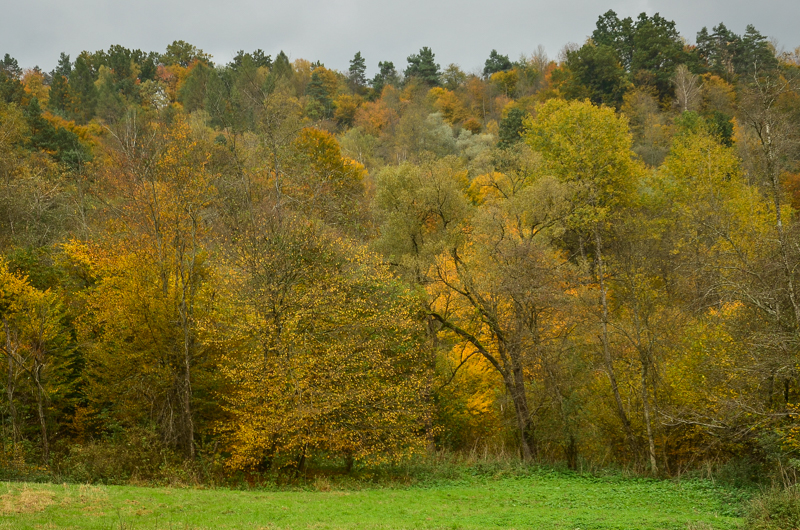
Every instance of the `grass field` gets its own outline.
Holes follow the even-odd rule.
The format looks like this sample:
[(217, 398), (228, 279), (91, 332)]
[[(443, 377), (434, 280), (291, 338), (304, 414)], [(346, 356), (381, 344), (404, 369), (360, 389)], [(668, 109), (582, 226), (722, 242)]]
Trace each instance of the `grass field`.
[(0, 528), (27, 529), (369, 529), (474, 529), (494, 528), (517, 529), (737, 529), (741, 522), (739, 515), (742, 494), (702, 481), (675, 482), (615, 477), (597, 477), (540, 471), (522, 476), (481, 476), (402, 488), (377, 488), (342, 491), (290, 491), (160, 488), (109, 486), (0, 483)]

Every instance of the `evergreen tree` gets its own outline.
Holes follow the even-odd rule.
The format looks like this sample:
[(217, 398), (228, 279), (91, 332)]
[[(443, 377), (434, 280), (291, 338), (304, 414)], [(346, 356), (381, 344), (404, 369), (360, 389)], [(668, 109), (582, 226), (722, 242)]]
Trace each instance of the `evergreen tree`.
[(30, 148), (46, 151), (56, 160), (63, 162), (70, 166), (75, 167), (80, 163), (91, 158), (89, 151), (79, 140), (76, 134), (61, 127), (56, 127), (43, 117), (38, 98), (33, 97), (24, 110), (24, 115), (30, 131), (30, 136), (28, 143)]
[(408, 66), (404, 73), (406, 78), (416, 77), (425, 83), (431, 86), (439, 86), (440, 82), (440, 66), (433, 61), (435, 56), (431, 49), (427, 47), (423, 47), (418, 54), (413, 54), (407, 58)]
[(68, 80), (72, 71), (72, 67), (69, 56), (61, 52), (57, 67), (51, 73), (51, 85), (48, 104), (50, 109), (59, 112), (66, 112), (69, 106), (69, 92)]
[(508, 147), (523, 140), (521, 135), (524, 130), (524, 121), (526, 114), (523, 110), (515, 107), (509, 110), (508, 114), (501, 121), (499, 127), (499, 140), (498, 145), (503, 148)]
[(24, 94), (24, 89), (22, 84), (19, 79), (21, 75), (21, 71), (16, 60), (5, 53), (5, 57), (0, 62), (0, 101), (4, 101), (8, 103), (20, 103)]
[(272, 63), (271, 56), (264, 54), (263, 50), (258, 49), (251, 53), (247, 53), (243, 50), (239, 50), (233, 60), (227, 65), (235, 71), (246, 65), (251, 65), (257, 68), (261, 67), (272, 68)]
[(310, 80), (306, 88), (306, 93), (319, 107), (320, 113), (319, 118), (323, 118), (330, 119), (333, 115), (334, 106), (331, 96), (323, 78), (325, 71), (324, 67), (318, 67), (312, 72)]
[(482, 75), (486, 78), (490, 77), (494, 73), (509, 70), (513, 68), (513, 64), (512, 63), (507, 55), (500, 55), (494, 48), (490, 53), (489, 58), (486, 60)]
[(160, 56), (160, 61), (165, 65), (172, 65), (177, 64), (184, 67), (188, 67), (194, 60), (200, 60), (211, 64), (211, 56), (205, 53), (200, 49), (193, 45), (182, 40), (177, 40), (166, 47), (166, 52)]
[(97, 101), (97, 91), (95, 86), (96, 74), (92, 66), (92, 59), (88, 52), (83, 51), (77, 58), (69, 78), (70, 95), (74, 106), (72, 112), (76, 120), (81, 123), (85, 123), (92, 119), (95, 113), (95, 109)]
[(354, 58), (350, 61), (350, 65), (348, 73), (348, 79), (355, 92), (361, 88), (366, 86), (366, 79), (365, 75), (366, 67), (365, 60), (359, 51), (355, 54)]
[(386, 85), (395, 85), (399, 84), (399, 76), (392, 61), (387, 61), (385, 62), (381, 61), (378, 63), (379, 71), (374, 77), (371, 83), (376, 96), (379, 96)]
[(595, 29), (592, 34), (592, 40), (596, 46), (607, 46), (614, 49), (621, 64), (624, 70), (629, 71), (631, 67), (634, 45), (634, 24), (630, 17), (620, 20), (617, 15), (613, 10), (609, 10), (598, 18)]
[(737, 55), (734, 60), (734, 68), (737, 74), (741, 76), (753, 75), (756, 72), (767, 72), (776, 69), (779, 64), (766, 37), (761, 34), (753, 25), (748, 25), (744, 34), (741, 39), (741, 47)]
[(15, 79), (19, 79), (22, 74), (22, 70), (19, 66), (17, 60), (6, 53), (3, 59), (0, 63), (0, 67), (6, 74)]
[(596, 45), (590, 41), (578, 50), (568, 52), (565, 67), (566, 78), (560, 81), (560, 87), (564, 95), (569, 99), (588, 99), (598, 105), (604, 104), (616, 107), (621, 105), (625, 91), (629, 84), (626, 74), (619, 62), (613, 48), (606, 45)]
[(290, 64), (288, 56), (281, 50), (279, 54), (276, 56), (274, 64), (272, 69), (272, 73), (274, 74), (275, 78), (279, 78), (283, 77), (287, 78), (291, 78), (293, 74), (292, 66)]

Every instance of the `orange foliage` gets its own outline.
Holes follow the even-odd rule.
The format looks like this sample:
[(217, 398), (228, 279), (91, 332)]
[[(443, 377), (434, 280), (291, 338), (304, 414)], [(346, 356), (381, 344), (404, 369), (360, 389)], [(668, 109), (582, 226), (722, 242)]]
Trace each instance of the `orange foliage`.
[(351, 96), (353, 95), (341, 94), (334, 101), (335, 108), (334, 117), (338, 123), (347, 126), (352, 126), (357, 112), (362, 102), (362, 98), (359, 96)]
[(434, 108), (441, 113), (444, 119), (451, 124), (457, 124), (462, 122), (469, 118), (467, 110), (464, 104), (454, 92), (440, 87), (436, 87), (429, 90), (428, 97), (433, 104)]
[(31, 70), (26, 70), (22, 77), (22, 81), (28, 101), (35, 96), (43, 108), (47, 105), (49, 98), (49, 86), (45, 84), (44, 75), (39, 71), (29, 69)]
[(375, 102), (370, 102), (366, 103), (357, 109), (354, 118), (354, 125), (362, 128), (365, 132), (374, 136), (379, 136), (384, 129), (398, 121), (399, 115), (385, 103), (383, 98)]

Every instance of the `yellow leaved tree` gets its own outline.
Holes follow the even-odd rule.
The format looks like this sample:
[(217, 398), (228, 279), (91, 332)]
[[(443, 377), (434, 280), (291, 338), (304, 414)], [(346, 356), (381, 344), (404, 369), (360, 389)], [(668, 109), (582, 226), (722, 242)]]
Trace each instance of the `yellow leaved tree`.
[(222, 397), (228, 418), (218, 424), (232, 456), (227, 464), (234, 469), (302, 468), (311, 458), (345, 459), (347, 465), (397, 462), (425, 449), (430, 433), (425, 429), (429, 406), (425, 396), (426, 364), (422, 362), (424, 334), (417, 297), (375, 257), (359, 245), (333, 237), (315, 224), (283, 213), (262, 220), (259, 231), (241, 239), (230, 257), (228, 280), (230, 322), (224, 344), (223, 374), (229, 389)]

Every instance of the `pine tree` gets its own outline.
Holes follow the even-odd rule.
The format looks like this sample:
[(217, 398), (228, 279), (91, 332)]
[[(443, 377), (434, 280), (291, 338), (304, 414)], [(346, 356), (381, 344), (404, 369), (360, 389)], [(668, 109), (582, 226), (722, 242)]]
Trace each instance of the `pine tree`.
[(358, 91), (361, 88), (366, 86), (366, 79), (365, 75), (366, 67), (365, 60), (359, 51), (355, 54), (354, 58), (350, 61), (350, 65), (348, 73), (348, 79), (354, 91)]
[(411, 55), (407, 58), (408, 66), (404, 73), (406, 78), (416, 77), (425, 83), (431, 86), (440, 86), (440, 66), (433, 61), (435, 56), (431, 49), (427, 47), (423, 47), (418, 54)]
[(51, 73), (52, 78), (48, 104), (51, 110), (62, 112), (67, 111), (69, 100), (68, 87), (68, 80), (72, 71), (72, 67), (69, 56), (61, 52), (58, 65)]

